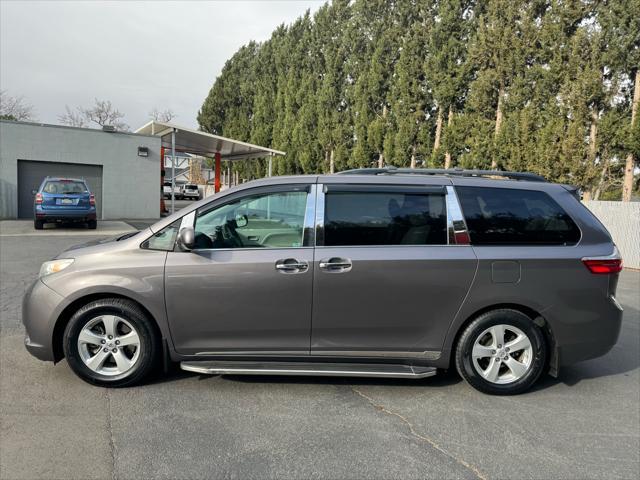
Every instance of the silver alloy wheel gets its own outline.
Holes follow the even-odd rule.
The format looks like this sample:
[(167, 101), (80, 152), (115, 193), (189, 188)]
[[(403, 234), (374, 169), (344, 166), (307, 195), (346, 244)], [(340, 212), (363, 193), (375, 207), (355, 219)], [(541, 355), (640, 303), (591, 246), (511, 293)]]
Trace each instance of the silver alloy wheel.
[(506, 384), (514, 382), (522, 378), (530, 369), (533, 362), (533, 348), (529, 337), (519, 329), (513, 326), (500, 324), (490, 327), (483, 331), (475, 340), (472, 351), (472, 358), (475, 369), (485, 380), (497, 384)]
[(114, 315), (102, 315), (92, 319), (82, 328), (77, 341), (78, 351), (82, 360), (86, 366), (96, 373), (107, 376), (115, 376), (124, 374), (132, 369), (139, 358), (141, 341), (138, 333), (132, 325), (124, 318)]

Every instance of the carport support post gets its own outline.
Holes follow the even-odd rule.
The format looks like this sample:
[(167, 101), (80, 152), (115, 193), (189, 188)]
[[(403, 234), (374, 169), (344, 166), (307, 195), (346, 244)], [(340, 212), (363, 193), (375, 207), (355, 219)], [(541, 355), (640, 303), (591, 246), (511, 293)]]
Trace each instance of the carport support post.
[(220, 191), (221, 187), (220, 177), (221, 173), (221, 156), (220, 152), (216, 152), (215, 154), (214, 177), (214, 193), (218, 193)]
[(164, 187), (166, 171), (165, 170), (165, 147), (161, 146), (160, 152), (161, 162), (161, 168), (160, 189), (161, 193), (160, 198), (161, 196), (160, 205), (160, 212), (161, 214), (165, 213), (166, 209), (164, 198)]
[(273, 154), (270, 154), (268, 158), (268, 177), (271, 177), (272, 175), (272, 166)]
[(171, 172), (172, 176), (171, 187), (171, 213), (173, 214), (175, 211), (175, 191), (174, 193), (175, 187), (175, 127), (172, 131), (171, 140), (172, 162), (172, 168)]

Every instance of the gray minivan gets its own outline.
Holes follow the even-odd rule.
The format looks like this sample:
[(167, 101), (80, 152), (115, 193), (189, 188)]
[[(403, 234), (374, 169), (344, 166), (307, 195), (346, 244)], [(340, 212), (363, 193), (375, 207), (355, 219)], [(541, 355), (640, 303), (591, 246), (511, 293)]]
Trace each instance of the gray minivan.
[(276, 177), (250, 182), (197, 202), (145, 230), (68, 249), (42, 266), (39, 277), (24, 295), (23, 308), (27, 350), (40, 359), (57, 362), (65, 357), (76, 374), (92, 384), (117, 387), (133, 385), (147, 376), (159, 363), (178, 362), (184, 370), (208, 374), (312, 375), (423, 378), (453, 367), (476, 389), (491, 394), (514, 394), (528, 390), (545, 371), (556, 376), (559, 367), (603, 355), (617, 342), (623, 310), (614, 297), (622, 260), (607, 230), (578, 200), (575, 188), (547, 182), (533, 174), (458, 170), (419, 170), (386, 168), (351, 171), (333, 175)]

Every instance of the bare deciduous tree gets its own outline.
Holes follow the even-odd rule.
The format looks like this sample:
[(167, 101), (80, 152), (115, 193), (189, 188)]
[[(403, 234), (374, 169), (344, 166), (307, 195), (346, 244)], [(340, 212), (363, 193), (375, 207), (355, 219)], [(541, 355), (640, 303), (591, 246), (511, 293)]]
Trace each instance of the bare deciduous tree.
[(61, 124), (76, 127), (83, 127), (87, 126), (87, 120), (82, 109), (78, 108), (73, 110), (67, 105), (65, 105), (65, 114), (59, 116), (58, 119)]
[(34, 107), (31, 105), (27, 104), (23, 96), (18, 96), (16, 97), (8, 95), (6, 91), (0, 89), (0, 118), (4, 119), (20, 121), (31, 121), (35, 120)]
[(94, 106), (89, 108), (77, 107), (75, 111), (65, 105), (66, 113), (57, 117), (62, 124), (73, 126), (83, 127), (93, 123), (102, 126), (113, 126), (119, 131), (129, 131), (129, 126), (123, 120), (124, 114), (114, 107), (110, 101), (106, 100), (98, 100), (96, 97)]
[(111, 102), (107, 100), (98, 100), (96, 97), (94, 107), (80, 109), (85, 114), (86, 119), (101, 126), (105, 126), (107, 125), (115, 127), (118, 131), (129, 131), (129, 126), (122, 120), (125, 115), (115, 108), (113, 106)]
[(176, 117), (175, 113), (171, 109), (167, 109), (160, 112), (156, 107), (149, 113), (150, 118), (155, 121), (164, 122), (169, 122)]

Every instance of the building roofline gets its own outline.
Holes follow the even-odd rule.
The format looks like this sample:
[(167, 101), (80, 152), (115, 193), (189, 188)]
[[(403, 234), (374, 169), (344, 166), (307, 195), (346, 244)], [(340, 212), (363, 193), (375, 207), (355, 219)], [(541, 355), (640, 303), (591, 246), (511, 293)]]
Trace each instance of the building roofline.
[(81, 127), (53, 124), (38, 122), (33, 122), (17, 121), (6, 119), (0, 119), (0, 123), (43, 127), (65, 129), (88, 131), (96, 133), (102, 133), (110, 135), (127, 135), (139, 137), (152, 138), (157, 136), (152, 135), (130, 132), (121, 131), (109, 132), (97, 128)]

